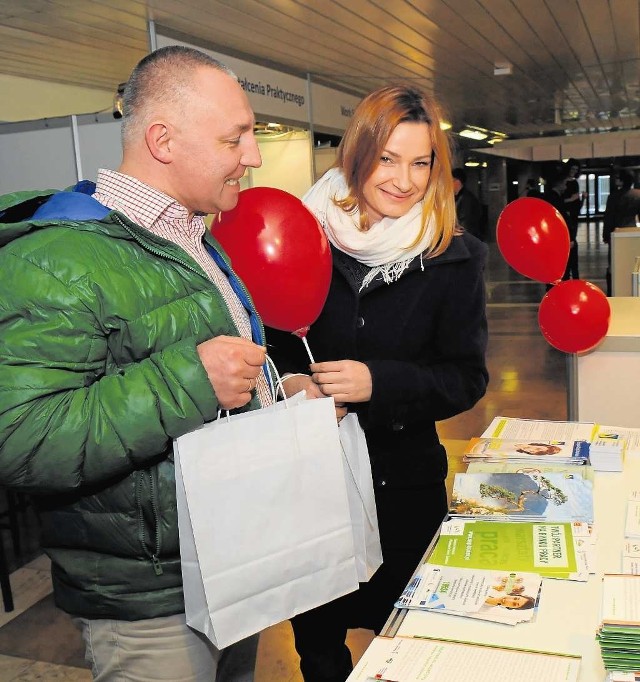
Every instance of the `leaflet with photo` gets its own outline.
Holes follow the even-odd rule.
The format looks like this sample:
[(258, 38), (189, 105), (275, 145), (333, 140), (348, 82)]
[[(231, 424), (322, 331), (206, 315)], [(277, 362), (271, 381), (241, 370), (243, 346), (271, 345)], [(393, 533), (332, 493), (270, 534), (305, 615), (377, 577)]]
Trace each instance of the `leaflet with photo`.
[(535, 618), (542, 582), (541, 575), (522, 572), (494, 571), (448, 567), (425, 563), (421, 565), (394, 606), (399, 608), (420, 609), (444, 614), (455, 615), (513, 625), (523, 622), (532, 622)]
[(488, 461), (499, 461), (505, 459), (527, 462), (552, 461), (567, 464), (585, 464), (589, 457), (589, 442), (585, 440), (572, 441), (531, 439), (513, 440), (512, 439), (479, 437), (470, 439), (464, 451), (464, 461), (471, 461), (481, 459)]

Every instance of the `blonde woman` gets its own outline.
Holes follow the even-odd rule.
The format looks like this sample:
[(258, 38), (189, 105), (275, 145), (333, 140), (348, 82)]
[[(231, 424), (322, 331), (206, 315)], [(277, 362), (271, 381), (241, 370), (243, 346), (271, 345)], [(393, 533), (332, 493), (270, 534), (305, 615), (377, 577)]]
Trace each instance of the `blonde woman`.
[(348, 411), (356, 413), (367, 437), (375, 489), (384, 563), (370, 581), (350, 595), (295, 618), (292, 622), (305, 682), (343, 682), (352, 668), (351, 657), (344, 641), (348, 627), (362, 627), (379, 631), (447, 511), (445, 484), (447, 458), (434, 424), (469, 409), (484, 395), (488, 379), (484, 356), (487, 337), (483, 275), (487, 247), (456, 224), (449, 145), (434, 100), (411, 86), (385, 87), (368, 95), (357, 108), (339, 148), (337, 162), (302, 199), (320, 221), (332, 246), (334, 268), (330, 291), (323, 312), (309, 332), (308, 341), (317, 362), (310, 367), (300, 340), (279, 332), (267, 333), (270, 350), (280, 368), (292, 374), (284, 384), (288, 395), (305, 388), (311, 397), (334, 396), (339, 418)]

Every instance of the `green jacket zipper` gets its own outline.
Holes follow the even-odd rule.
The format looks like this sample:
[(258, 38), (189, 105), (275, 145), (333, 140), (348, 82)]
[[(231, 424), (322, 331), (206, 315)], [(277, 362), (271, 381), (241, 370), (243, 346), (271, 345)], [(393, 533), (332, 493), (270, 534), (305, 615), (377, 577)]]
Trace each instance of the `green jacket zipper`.
[[(163, 570), (160, 562), (161, 538), (156, 487), (153, 474), (151, 470), (145, 470), (137, 472), (136, 481), (136, 503), (138, 515), (138, 521), (139, 539), (144, 553), (152, 562), (155, 574), (159, 576), (163, 574)], [(152, 553), (147, 547), (146, 540), (145, 525), (142, 501), (142, 490), (144, 483), (145, 476), (148, 476), (149, 482), (149, 495), (153, 517), (154, 545), (154, 550)]]

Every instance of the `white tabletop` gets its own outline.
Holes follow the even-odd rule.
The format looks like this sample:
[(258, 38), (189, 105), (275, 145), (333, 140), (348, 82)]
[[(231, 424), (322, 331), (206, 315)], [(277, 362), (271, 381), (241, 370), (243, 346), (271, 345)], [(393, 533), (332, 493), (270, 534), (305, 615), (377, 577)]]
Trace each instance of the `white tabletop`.
[(595, 634), (598, 625), (601, 599), (601, 580), (603, 573), (620, 573), (627, 499), (627, 493), (633, 489), (640, 489), (640, 455), (627, 457), (624, 473), (596, 472), (594, 478), (594, 508), (597, 555), (597, 571), (586, 583), (548, 579), (544, 581), (536, 622), (511, 626), (415, 610), (400, 612), (404, 616), (396, 633), (403, 636), (426, 636), (557, 652), (577, 654), (582, 656), (579, 682), (603, 682), (606, 675)]

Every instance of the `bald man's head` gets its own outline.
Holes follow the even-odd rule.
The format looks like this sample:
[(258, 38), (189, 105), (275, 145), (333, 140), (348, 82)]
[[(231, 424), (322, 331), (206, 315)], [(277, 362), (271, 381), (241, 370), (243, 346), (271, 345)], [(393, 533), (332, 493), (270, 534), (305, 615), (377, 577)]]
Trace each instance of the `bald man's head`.
[(141, 60), (135, 68), (126, 84), (123, 99), (122, 139), (125, 149), (137, 138), (141, 137), (150, 121), (159, 115), (171, 114), (180, 117), (189, 104), (194, 85), (194, 76), (201, 67), (208, 67), (222, 72), (237, 80), (235, 74), (222, 63), (200, 51), (185, 46), (168, 46), (154, 51)]

